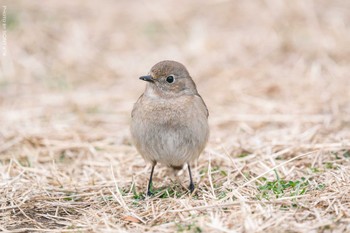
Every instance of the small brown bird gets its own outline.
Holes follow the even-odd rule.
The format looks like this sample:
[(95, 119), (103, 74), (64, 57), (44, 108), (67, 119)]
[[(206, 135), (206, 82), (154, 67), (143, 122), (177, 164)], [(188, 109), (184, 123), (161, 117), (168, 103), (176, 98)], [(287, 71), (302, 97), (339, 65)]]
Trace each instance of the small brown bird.
[(208, 114), (207, 108), (203, 100), (197, 91), (196, 86), (185, 66), (180, 63), (173, 61), (161, 61), (152, 67), (148, 75), (139, 78), (147, 82), (146, 89), (135, 104), (132, 111), (131, 130), (131, 134), (135, 145), (138, 151), (145, 160), (152, 163), (152, 167), (146, 195), (152, 195), (150, 190), (152, 182), (152, 178), (155, 166), (158, 162), (178, 170), (182, 168), (184, 164), (188, 165), (190, 181), (189, 189), (193, 193), (194, 187), (191, 171), (190, 163), (197, 159), (205, 147), (209, 137)]

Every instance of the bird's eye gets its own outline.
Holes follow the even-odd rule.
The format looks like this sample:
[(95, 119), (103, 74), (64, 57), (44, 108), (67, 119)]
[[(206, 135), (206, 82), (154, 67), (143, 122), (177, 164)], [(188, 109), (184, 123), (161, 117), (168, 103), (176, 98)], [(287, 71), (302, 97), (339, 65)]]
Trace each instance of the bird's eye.
[(173, 83), (174, 81), (174, 76), (171, 75), (167, 77), (166, 80), (168, 83)]

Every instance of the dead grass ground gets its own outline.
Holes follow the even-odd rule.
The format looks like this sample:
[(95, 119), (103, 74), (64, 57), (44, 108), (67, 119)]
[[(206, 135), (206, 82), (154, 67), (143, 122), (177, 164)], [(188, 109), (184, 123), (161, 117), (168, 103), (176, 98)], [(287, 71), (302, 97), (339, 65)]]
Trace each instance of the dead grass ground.
[[(345, 1), (158, 1), (151, 3), (144, 1), (8, 1), (2, 4), (6, 6), (7, 55), (1, 58), (0, 97), (0, 230), (7, 232), (73, 231), (86, 232), (303, 232), (350, 232), (350, 76), (350, 1)], [(146, 74), (152, 65), (165, 58), (183, 62), (189, 69), (210, 111), (211, 138), (209, 144), (193, 170), (194, 178), (198, 186), (195, 195), (191, 196), (186, 191), (188, 180), (186, 171), (181, 171), (177, 178), (166, 168), (158, 166), (154, 178), (157, 196), (149, 199), (143, 199), (150, 168), (144, 162), (131, 145), (129, 131), (129, 117), (132, 106), (144, 88), (144, 83), (136, 79), (141, 75)]]

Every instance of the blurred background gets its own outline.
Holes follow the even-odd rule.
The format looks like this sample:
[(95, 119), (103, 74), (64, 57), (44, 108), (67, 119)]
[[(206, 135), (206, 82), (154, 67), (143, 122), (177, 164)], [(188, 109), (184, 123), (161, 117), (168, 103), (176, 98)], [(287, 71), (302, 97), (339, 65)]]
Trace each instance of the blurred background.
[[(130, 227), (136, 232), (173, 232), (177, 229), (190, 229), (194, 221), (206, 231), (215, 232), (234, 229), (238, 232), (285, 231), (307, 232), (340, 230), (346, 232), (349, 225), (349, 194), (350, 96), (350, 0), (295, 0), (291, 1), (269, 0), (244, 1), (232, 0), (155, 1), (103, 0), (47, 1), (1, 0), (0, 107), (0, 231), (22, 228), (26, 231), (36, 231), (40, 228), (75, 230), (93, 229), (99, 225), (109, 230)], [(140, 200), (145, 190), (150, 169), (137, 153), (130, 140), (129, 126), (132, 107), (145, 88), (145, 83), (137, 78), (146, 74), (155, 63), (166, 59), (179, 61), (187, 67), (209, 109), (211, 134), (208, 146), (193, 168), (193, 177), (198, 188), (198, 198), (189, 198), (185, 188), (174, 188), (174, 198)], [(280, 177), (294, 184), (305, 177), (310, 178), (307, 193), (297, 200), (288, 196), (269, 205), (260, 203), (262, 179), (272, 181)], [(168, 192), (167, 186), (179, 184), (165, 167), (157, 166), (154, 177), (155, 187), (162, 192)], [(239, 193), (247, 202), (225, 207), (185, 212), (181, 210), (228, 202)], [(186, 169), (179, 172), (182, 185), (188, 184)], [(185, 222), (189, 228), (180, 228), (173, 220)], [(291, 209), (286, 210), (286, 200), (290, 200)]]
[(210, 111), (211, 143), (226, 143), (230, 146), (238, 145), (243, 137), (253, 144), (258, 142), (251, 137), (259, 136), (258, 141), (303, 141), (303, 132), (313, 129), (312, 138), (304, 136), (313, 142), (340, 142), (349, 136), (350, 88), (350, 2), (346, 0), (326, 1), (299, 0), (295, 1), (227, 1), (223, 0), (211, 1), (128, 1), (124, 0), (84, 1), (8, 1), (2, 1), (2, 19), (7, 21), (1, 32), (6, 33), (6, 55), (1, 56), (0, 77), (0, 141), (7, 142), (20, 137), (47, 137), (87, 141), (105, 139), (118, 144), (129, 144), (129, 118), (133, 104), (143, 91), (145, 84), (137, 78), (147, 73), (154, 64), (165, 59), (176, 60), (186, 65)]

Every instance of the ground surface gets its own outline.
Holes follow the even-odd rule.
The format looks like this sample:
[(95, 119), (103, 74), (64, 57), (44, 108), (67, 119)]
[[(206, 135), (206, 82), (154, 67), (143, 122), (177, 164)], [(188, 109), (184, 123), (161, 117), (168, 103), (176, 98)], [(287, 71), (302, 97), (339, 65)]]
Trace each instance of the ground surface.
[[(26, 231), (135, 232), (343, 232), (350, 232), (350, 45), (350, 1), (345, 1), (160, 1), (122, 1), (8, 1), (2, 4), (2, 14), (6, 21), (6, 56), (1, 57), (0, 88), (0, 230), (16, 232)], [(188, 175), (184, 168), (176, 177), (165, 167), (157, 166), (154, 177), (156, 197), (143, 199), (150, 169), (131, 144), (129, 130), (130, 110), (146, 85), (137, 78), (147, 73), (153, 64), (164, 59), (179, 60), (187, 66), (210, 110), (211, 137), (206, 149), (192, 171), (198, 188), (193, 196), (187, 193)]]

